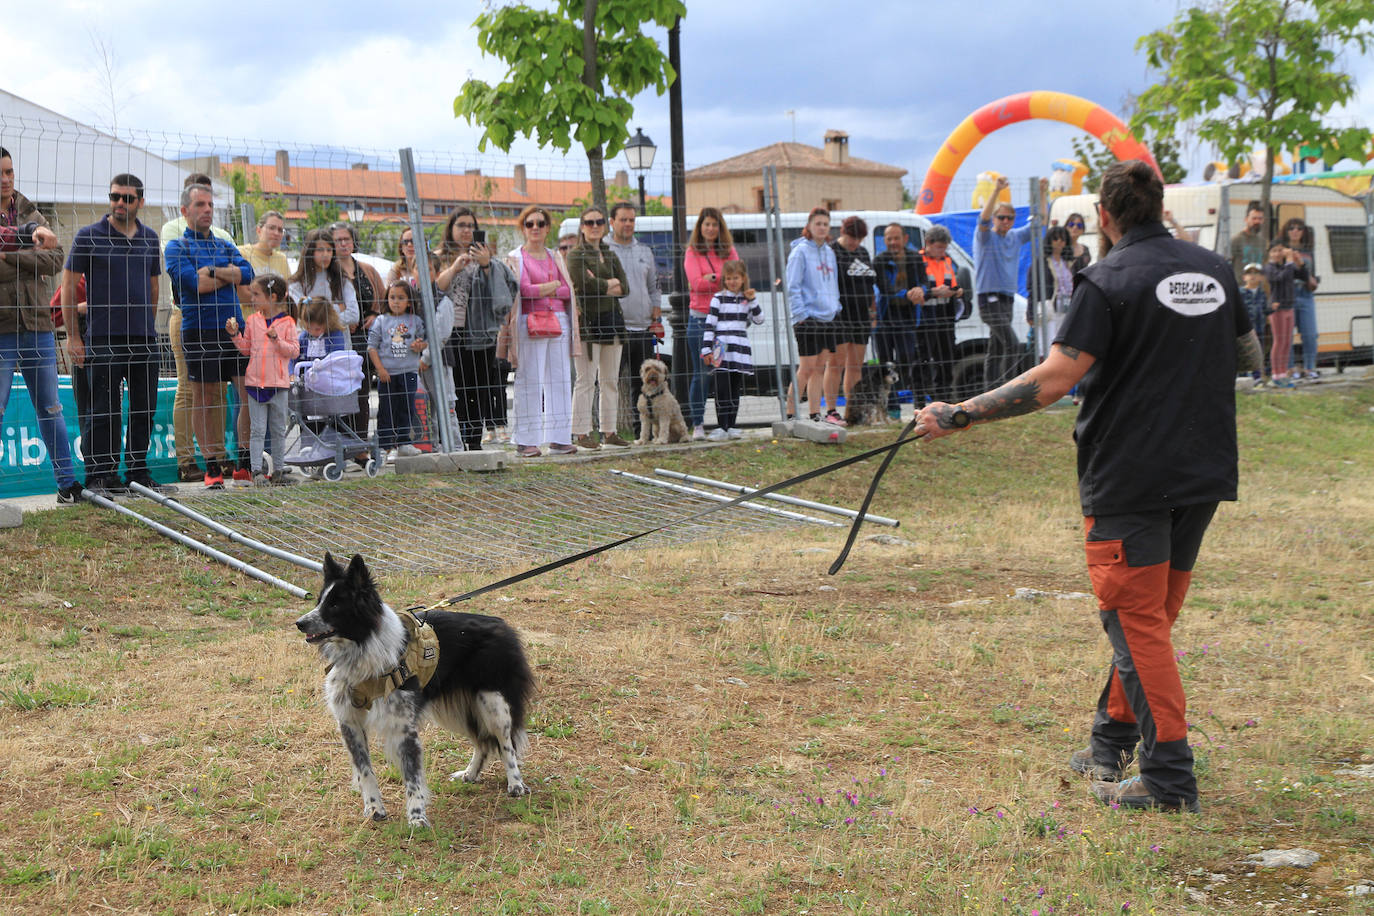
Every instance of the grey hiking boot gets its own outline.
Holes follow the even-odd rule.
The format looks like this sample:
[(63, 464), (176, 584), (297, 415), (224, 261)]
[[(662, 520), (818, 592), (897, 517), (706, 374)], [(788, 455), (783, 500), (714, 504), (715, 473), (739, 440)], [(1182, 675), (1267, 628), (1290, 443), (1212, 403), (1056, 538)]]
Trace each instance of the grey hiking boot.
[(1175, 801), (1163, 801), (1152, 795), (1139, 776), (1119, 782), (1095, 781), (1093, 787), (1093, 794), (1105, 804), (1130, 809), (1140, 809), (1195, 813), (1200, 813), (1201, 809), (1197, 799), (1179, 799)]
[(1095, 780), (1105, 782), (1117, 782), (1121, 780), (1124, 774), (1122, 769), (1118, 767), (1111, 767), (1100, 764), (1095, 761), (1092, 748), (1088, 747), (1074, 752), (1069, 759), (1069, 767), (1076, 772), (1089, 776)]

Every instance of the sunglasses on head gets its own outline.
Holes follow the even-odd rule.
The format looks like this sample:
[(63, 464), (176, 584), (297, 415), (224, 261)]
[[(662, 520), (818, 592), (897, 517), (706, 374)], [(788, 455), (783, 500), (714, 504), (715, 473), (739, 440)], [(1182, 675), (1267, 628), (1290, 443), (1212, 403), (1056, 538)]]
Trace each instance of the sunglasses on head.
[(582, 220), (582, 224), (585, 226), (604, 226), (607, 222), (605, 218), (587, 218)]
[(548, 225), (547, 221), (531, 219), (525, 221), (524, 226), (528, 229), (544, 228)]
[(111, 203), (120, 202), (127, 204), (133, 204), (140, 198), (136, 195), (116, 192), (111, 192), (107, 195)]

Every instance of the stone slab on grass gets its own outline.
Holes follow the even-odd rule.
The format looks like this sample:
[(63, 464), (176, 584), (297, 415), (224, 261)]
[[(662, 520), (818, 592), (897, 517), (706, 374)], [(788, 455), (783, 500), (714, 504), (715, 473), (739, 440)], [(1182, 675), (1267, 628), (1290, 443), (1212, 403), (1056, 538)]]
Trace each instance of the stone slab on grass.
[(846, 437), (846, 429), (829, 423), (812, 421), (808, 419), (797, 419), (792, 422), (792, 436), (806, 440), (826, 444), (843, 444)]

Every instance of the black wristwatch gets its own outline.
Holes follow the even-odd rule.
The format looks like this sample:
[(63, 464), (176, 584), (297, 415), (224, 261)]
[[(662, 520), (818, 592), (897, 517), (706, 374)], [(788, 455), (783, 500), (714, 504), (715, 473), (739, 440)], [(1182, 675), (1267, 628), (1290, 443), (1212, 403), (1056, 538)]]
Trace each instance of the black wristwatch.
[(962, 407), (956, 407), (950, 417), (950, 423), (953, 428), (961, 429), (966, 428), (970, 425), (971, 419), (966, 410)]
[(215, 268), (213, 265), (208, 267), (208, 277), (214, 280), (215, 276)]

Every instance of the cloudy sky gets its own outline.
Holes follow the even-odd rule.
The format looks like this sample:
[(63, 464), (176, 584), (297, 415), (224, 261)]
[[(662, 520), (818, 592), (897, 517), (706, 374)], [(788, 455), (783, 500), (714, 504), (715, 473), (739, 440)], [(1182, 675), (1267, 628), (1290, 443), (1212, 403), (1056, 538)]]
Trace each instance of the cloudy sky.
[[(77, 120), (149, 133), (177, 151), (236, 150), (259, 158), (277, 148), (323, 147), (334, 165), (371, 150), (392, 157), (399, 146), (414, 147), (421, 162), (508, 172), (511, 161), (529, 162), (530, 177), (585, 178), (585, 160), (519, 142), (506, 161), (477, 157), (479, 129), (453, 117), (452, 98), (468, 76), (495, 81), (504, 73), (500, 61), (480, 56), (472, 23), (484, 5), (476, 0), (388, 7), (345, 0), (323, 4), (247, 1), (211, 7), (167, 0), (47, 0), (43, 16), (4, 26), (7, 54), (0, 58), (0, 87)], [(1138, 35), (1166, 25), (1179, 10), (1176, 0), (1058, 6), (1003, 0), (934, 5), (924, 0), (872, 0), (852, 5), (812, 0), (690, 0), (682, 31), (686, 158), (689, 168), (792, 137), (818, 146), (826, 128), (847, 130), (853, 155), (907, 168), (909, 184), (917, 187), (942, 139), (974, 108), (1012, 93), (1048, 88), (1079, 95), (1119, 112), (1125, 97), (1146, 87), (1151, 76), (1134, 47)], [(1051, 160), (1069, 155), (1076, 128), (1040, 120), (1006, 128), (984, 141), (962, 166), (961, 181), (988, 167), (1017, 178), (1047, 173)], [(661, 148), (649, 188), (667, 187), (668, 99), (648, 94), (635, 100), (635, 121)], [(1363, 85), (1374, 85), (1374, 63), (1367, 57), (1346, 61)], [(113, 71), (101, 67), (98, 43), (112, 50)], [(1353, 114), (1374, 113), (1374, 102), (1363, 98)], [(1210, 156), (1198, 149), (1189, 159), (1199, 168)]]

